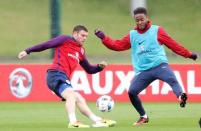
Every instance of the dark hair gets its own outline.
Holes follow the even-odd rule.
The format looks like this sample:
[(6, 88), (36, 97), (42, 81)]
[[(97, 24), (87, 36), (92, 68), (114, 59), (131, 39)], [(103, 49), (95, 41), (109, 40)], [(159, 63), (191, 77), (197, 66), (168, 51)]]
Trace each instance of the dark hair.
[(139, 14), (143, 14), (147, 15), (147, 11), (146, 8), (142, 7), (137, 7), (139, 8), (136, 8), (133, 12), (134, 15)]
[(85, 26), (81, 25), (77, 25), (73, 28), (73, 32), (78, 32), (82, 30), (86, 31), (87, 33), (88, 31), (88, 30)]

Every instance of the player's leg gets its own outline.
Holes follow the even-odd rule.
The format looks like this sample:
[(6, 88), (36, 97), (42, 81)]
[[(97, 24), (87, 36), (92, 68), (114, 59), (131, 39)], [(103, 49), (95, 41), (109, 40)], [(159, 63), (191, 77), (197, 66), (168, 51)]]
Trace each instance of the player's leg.
[(65, 99), (66, 99), (65, 103), (65, 107), (67, 114), (68, 112), (69, 118), (70, 123), (73, 123), (77, 122), (76, 116), (75, 113), (75, 107), (76, 109), (75, 105), (76, 99), (75, 94), (72, 88), (66, 88), (66, 90), (65, 88), (63, 92), (62, 90), (61, 96)]
[(142, 105), (142, 103), (139, 97), (138, 98), (138, 94), (148, 86), (151, 82), (155, 80), (155, 78), (151, 75), (151, 71), (144, 71), (140, 73), (141, 74), (136, 75), (132, 81), (128, 92), (130, 100), (132, 104), (136, 110), (140, 115), (140, 119), (136, 122), (135, 121), (134, 125), (140, 125), (144, 123), (147, 123), (148, 121), (148, 117)]
[(58, 89), (59, 89), (58, 92), (59, 93), (60, 93), (63, 98), (66, 99), (65, 106), (66, 112), (68, 113), (69, 121), (69, 126), (67, 127), (72, 128), (85, 128), (90, 127), (90, 126), (77, 121), (77, 119), (75, 113), (76, 109), (75, 111), (76, 107), (76, 95), (71, 85), (70, 84), (62, 83)]
[(158, 68), (156, 69), (155, 74), (157, 75), (158, 79), (162, 80), (163, 81), (168, 83), (172, 89), (175, 95), (176, 95), (180, 102), (180, 106), (182, 107), (186, 107), (185, 106), (187, 100), (187, 96), (182, 89), (178, 81), (177, 80), (175, 75), (173, 71), (169, 66), (168, 64), (163, 64)]
[(91, 119), (94, 123), (92, 126), (95, 127), (107, 127), (114, 126), (116, 123), (116, 121), (111, 120), (107, 120), (95, 115), (90, 109), (87, 104), (85, 99), (77, 92), (75, 92), (76, 96), (76, 102), (77, 106), (81, 113)]
[(59, 97), (67, 100), (65, 104), (65, 108), (67, 113), (68, 113), (69, 121), (69, 128), (79, 128), (90, 127), (87, 125), (85, 125), (81, 123), (78, 123), (77, 120), (75, 113), (75, 107), (76, 96), (74, 91), (66, 75), (62, 72), (55, 70), (48, 70), (47, 75), (47, 84), (50, 90), (51, 90)]
[(95, 115), (90, 109), (87, 104), (85, 99), (77, 92), (75, 92), (76, 98), (76, 104), (78, 108), (82, 114), (88, 117), (95, 122), (96, 121), (101, 120), (101, 118)]

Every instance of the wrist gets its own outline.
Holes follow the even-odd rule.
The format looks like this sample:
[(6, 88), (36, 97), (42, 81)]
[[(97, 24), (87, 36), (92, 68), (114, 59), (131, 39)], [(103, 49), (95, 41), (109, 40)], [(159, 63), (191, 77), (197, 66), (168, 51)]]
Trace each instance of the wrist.
[(30, 52), (30, 48), (27, 48), (29, 49), (23, 50), (28, 54), (30, 54), (31, 50)]
[(104, 67), (102, 64), (97, 64), (98, 66), (101, 70), (105, 68)]

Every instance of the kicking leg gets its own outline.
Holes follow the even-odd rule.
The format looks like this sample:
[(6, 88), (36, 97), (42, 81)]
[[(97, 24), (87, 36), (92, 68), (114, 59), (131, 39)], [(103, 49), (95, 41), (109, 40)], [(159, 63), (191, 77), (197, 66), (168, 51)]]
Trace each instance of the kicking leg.
[(95, 127), (110, 127), (115, 125), (116, 123), (116, 121), (104, 119), (100, 117), (95, 115), (90, 109), (87, 104), (85, 99), (77, 92), (75, 92), (76, 96), (76, 102), (77, 106), (81, 113), (91, 119), (94, 123), (92, 126)]
[(168, 65), (169, 64), (166, 64), (160, 67), (160, 71), (161, 73), (156, 74), (158, 75), (158, 79), (163, 80), (163, 81), (168, 83), (172, 89), (175, 95), (176, 95), (180, 102), (180, 106), (183, 107), (185, 107), (187, 99), (187, 97), (186, 92), (185, 94), (177, 80), (175, 75), (172, 70)]
[(75, 92), (76, 98), (76, 104), (78, 108), (82, 114), (88, 117), (95, 122), (95, 121), (100, 120), (101, 120), (101, 118), (95, 115), (90, 109), (87, 104), (85, 99), (77, 92)]
[(76, 104), (75, 106), (76, 100), (76, 95), (73, 89), (74, 88), (69, 88), (69, 84), (68, 86), (65, 82), (64, 84), (61, 84), (59, 90), (59, 92), (64, 99), (66, 99), (65, 107), (66, 111), (68, 114), (69, 119), (69, 123), (68, 127), (71, 128), (87, 128), (91, 126), (87, 125), (86, 125), (82, 123), (78, 122), (75, 114)]

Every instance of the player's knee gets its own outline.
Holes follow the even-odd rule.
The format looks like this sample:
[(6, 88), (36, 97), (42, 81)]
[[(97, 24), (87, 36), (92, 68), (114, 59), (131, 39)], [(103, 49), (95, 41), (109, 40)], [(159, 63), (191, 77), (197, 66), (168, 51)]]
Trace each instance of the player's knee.
[(130, 88), (128, 92), (129, 96), (136, 96), (138, 94), (136, 90), (132, 88)]
[(65, 89), (61, 94), (62, 97), (66, 99), (66, 100), (70, 99), (74, 100), (72, 99), (76, 99), (76, 97), (74, 91), (70, 89)]
[(84, 103), (86, 103), (86, 100), (82, 97), (83, 98), (79, 98), (81, 97), (77, 98), (77, 102)]
[(86, 102), (85, 98), (80, 95), (81, 94), (76, 93), (76, 102), (82, 103), (86, 103)]
[(179, 82), (175, 79), (177, 78), (173, 78), (171, 77), (166, 80), (168, 82), (166, 83), (170, 83), (168, 84), (172, 86), (174, 85), (178, 83)]

